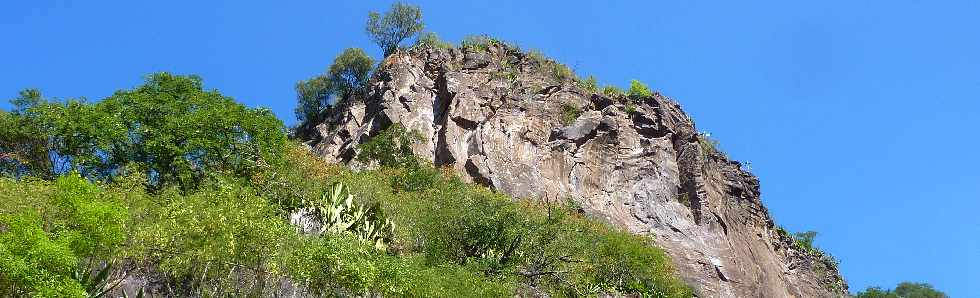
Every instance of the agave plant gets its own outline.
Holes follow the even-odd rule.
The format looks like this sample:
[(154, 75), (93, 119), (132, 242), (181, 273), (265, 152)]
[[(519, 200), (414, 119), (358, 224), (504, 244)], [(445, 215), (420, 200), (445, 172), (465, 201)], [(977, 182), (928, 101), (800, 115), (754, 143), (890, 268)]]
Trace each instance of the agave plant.
[(109, 273), (111, 272), (112, 264), (106, 264), (103, 268), (99, 269), (93, 276), (87, 266), (84, 270), (79, 270), (75, 272), (75, 279), (84, 287), (88, 297), (91, 298), (97, 298), (105, 296), (108, 292), (113, 290), (119, 283), (118, 281), (114, 283), (109, 284)]
[(372, 243), (378, 250), (385, 250), (392, 241), (394, 229), (393, 223), (383, 213), (382, 208), (376, 203), (367, 208), (353, 204), (354, 197), (349, 191), (347, 187), (341, 183), (337, 183), (329, 190), (324, 192), (321, 201), (315, 208), (315, 214), (321, 222), (320, 233), (351, 233), (363, 241)]

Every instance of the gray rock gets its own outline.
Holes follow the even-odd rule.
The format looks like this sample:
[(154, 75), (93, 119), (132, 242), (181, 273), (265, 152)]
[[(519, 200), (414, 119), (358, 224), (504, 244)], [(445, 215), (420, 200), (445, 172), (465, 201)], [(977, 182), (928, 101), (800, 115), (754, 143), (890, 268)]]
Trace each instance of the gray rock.
[[(425, 140), (413, 146), (414, 153), (431, 160), (438, 166), (454, 168), (467, 179), (517, 197), (551, 200), (573, 199), (586, 211), (632, 232), (651, 236), (672, 258), (682, 278), (697, 289), (698, 297), (846, 297), (847, 287), (834, 264), (795, 247), (792, 239), (775, 231), (773, 220), (760, 199), (759, 180), (722, 154), (702, 150), (695, 125), (676, 102), (659, 94), (643, 99), (630, 114), (621, 101), (585, 91), (571, 84), (555, 82), (549, 72), (518, 53), (496, 46), (485, 52), (461, 52), (457, 50), (421, 49), (389, 57), (378, 71), (368, 97), (335, 109), (308, 139), (313, 151), (332, 161), (349, 162), (356, 154), (358, 145), (387, 125), (396, 122), (421, 133)], [(561, 125), (562, 104), (584, 107), (582, 115), (570, 126)], [(516, 78), (498, 74), (517, 69)]]

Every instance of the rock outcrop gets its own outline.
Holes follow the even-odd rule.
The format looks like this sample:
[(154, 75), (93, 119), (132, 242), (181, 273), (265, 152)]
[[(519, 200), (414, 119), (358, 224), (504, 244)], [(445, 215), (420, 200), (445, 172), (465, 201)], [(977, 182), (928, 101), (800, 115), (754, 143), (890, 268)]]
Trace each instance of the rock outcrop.
[(488, 46), (457, 49), (417, 48), (388, 57), (375, 74), (366, 98), (349, 100), (325, 113), (323, 122), (302, 132), (314, 152), (329, 160), (352, 164), (360, 143), (394, 122), (421, 133), (425, 141), (414, 145), (415, 154), (430, 159), (436, 166), (453, 168), (466, 178), (516, 197), (575, 202), (585, 211), (638, 234), (648, 234), (671, 256), (684, 280), (693, 286), (700, 297), (846, 297), (847, 287), (832, 261), (798, 247), (790, 236), (778, 231), (760, 198), (759, 179), (712, 147), (677, 103), (659, 94), (631, 99), (610, 97), (591, 91), (554, 71), (557, 64), (494, 42)]

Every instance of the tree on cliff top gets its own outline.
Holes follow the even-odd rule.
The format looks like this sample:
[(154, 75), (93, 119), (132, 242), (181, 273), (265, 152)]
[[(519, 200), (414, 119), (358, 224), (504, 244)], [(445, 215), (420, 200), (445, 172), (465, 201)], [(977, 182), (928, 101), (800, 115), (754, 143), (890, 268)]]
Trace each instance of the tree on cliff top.
[(364, 51), (359, 48), (348, 48), (343, 53), (336, 57), (328, 72), (329, 78), (334, 88), (342, 95), (346, 98), (364, 90), (367, 84), (374, 61)]
[(386, 12), (382, 15), (376, 12), (370, 12), (368, 21), (366, 27), (367, 32), (375, 42), (382, 48), (385, 58), (397, 50), (399, 43), (417, 34), (424, 28), (420, 7), (397, 2), (391, 6), (390, 10)]

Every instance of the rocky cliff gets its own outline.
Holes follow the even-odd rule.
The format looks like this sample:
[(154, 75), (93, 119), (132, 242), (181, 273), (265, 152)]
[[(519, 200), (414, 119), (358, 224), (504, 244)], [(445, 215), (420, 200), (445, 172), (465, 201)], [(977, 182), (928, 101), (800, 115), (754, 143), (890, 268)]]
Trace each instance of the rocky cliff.
[(513, 196), (546, 200), (572, 200), (585, 211), (638, 234), (648, 234), (672, 256), (680, 275), (703, 297), (846, 297), (847, 287), (833, 262), (798, 247), (789, 235), (778, 232), (760, 197), (758, 179), (711, 146), (676, 102), (659, 94), (635, 99), (610, 97), (582, 88), (576, 81), (553, 74), (553, 63), (496, 42), (483, 47), (469, 47), (460, 49), (418, 48), (388, 57), (375, 74), (366, 98), (348, 100), (323, 114), (324, 121), (301, 130), (314, 152), (330, 160), (351, 164), (360, 144), (393, 122), (420, 132), (425, 141), (414, 146), (415, 153), (432, 161), (437, 166), (453, 168), (473, 182), (483, 184)]

